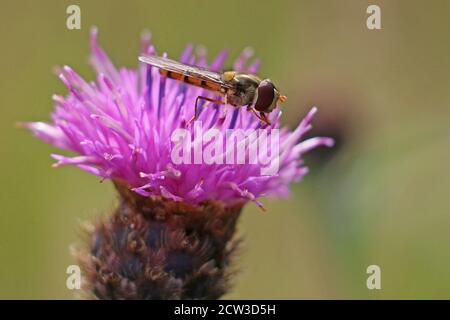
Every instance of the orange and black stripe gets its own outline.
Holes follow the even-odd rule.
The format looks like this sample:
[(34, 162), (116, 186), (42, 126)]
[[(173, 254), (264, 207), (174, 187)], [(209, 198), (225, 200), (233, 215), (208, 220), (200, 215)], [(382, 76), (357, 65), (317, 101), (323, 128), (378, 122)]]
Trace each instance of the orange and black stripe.
[(208, 80), (202, 79), (185, 74), (167, 70), (163, 69), (160, 69), (160, 74), (169, 78), (176, 80), (181, 81), (188, 84), (199, 87), (209, 90), (213, 91), (220, 92), (221, 88), (221, 85), (215, 82)]

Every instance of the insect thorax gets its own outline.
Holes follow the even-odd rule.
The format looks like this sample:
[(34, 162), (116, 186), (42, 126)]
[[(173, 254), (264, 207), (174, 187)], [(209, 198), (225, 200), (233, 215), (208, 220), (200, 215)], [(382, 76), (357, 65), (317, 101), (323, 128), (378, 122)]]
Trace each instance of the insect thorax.
[(234, 106), (242, 106), (252, 104), (254, 103), (255, 93), (261, 80), (257, 77), (253, 75), (243, 74), (236, 74), (232, 80), (233, 88), (227, 92), (227, 102)]

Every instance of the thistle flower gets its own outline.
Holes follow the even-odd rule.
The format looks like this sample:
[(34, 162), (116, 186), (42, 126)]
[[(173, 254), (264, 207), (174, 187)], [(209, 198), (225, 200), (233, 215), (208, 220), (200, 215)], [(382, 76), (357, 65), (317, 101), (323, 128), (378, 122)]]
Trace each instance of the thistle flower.
[[(293, 132), (279, 126), (281, 111), (277, 108), (270, 114), (271, 126), (264, 129), (270, 139), (278, 129), (280, 143), (277, 154), (268, 150), (277, 161), (277, 173), (261, 176), (262, 163), (173, 163), (173, 132), (178, 129), (183, 129), (194, 135), (195, 128), (187, 123), (193, 117), (195, 98), (200, 95), (211, 95), (205, 90), (162, 77), (155, 68), (142, 64), (135, 70), (125, 68), (117, 69), (98, 45), (97, 32), (93, 29), (90, 36), (91, 62), (97, 74), (96, 82), (87, 82), (67, 65), (60, 70), (59, 76), (70, 92), (65, 96), (53, 96), (56, 105), (50, 123), (34, 122), (25, 125), (39, 138), (62, 149), (73, 151), (76, 155), (69, 157), (54, 153), (55, 167), (72, 165), (104, 179), (111, 179), (119, 192), (119, 207), (104, 220), (94, 225), (91, 231), (89, 248), (78, 254), (86, 280), (86, 290), (96, 297), (102, 299), (217, 299), (226, 291), (230, 273), (230, 261), (239, 241), (235, 237), (235, 227), (242, 208), (249, 201), (261, 206), (259, 199), (264, 196), (284, 196), (288, 194), (290, 183), (301, 179), (308, 172), (300, 157), (306, 152), (321, 145), (332, 146), (332, 140), (328, 138), (313, 138), (300, 142), (301, 137), (311, 128), (310, 121), (317, 109), (312, 109)], [(215, 129), (220, 133), (230, 129), (262, 129), (260, 121), (244, 108), (237, 109), (230, 106), (204, 105), (198, 119), (205, 129)], [(194, 55), (192, 46), (187, 46), (178, 61), (219, 71), (228, 54), (223, 50), (209, 66), (204, 50)], [(251, 53), (247, 48), (233, 64), (235, 70), (256, 73), (260, 62), (248, 63)], [(141, 39), (141, 54), (153, 56), (157, 52), (146, 33)], [(231, 138), (224, 134), (220, 139), (227, 144)], [(199, 148), (195, 139), (187, 149)], [(244, 149), (247, 158), (252, 148), (247, 144)]]

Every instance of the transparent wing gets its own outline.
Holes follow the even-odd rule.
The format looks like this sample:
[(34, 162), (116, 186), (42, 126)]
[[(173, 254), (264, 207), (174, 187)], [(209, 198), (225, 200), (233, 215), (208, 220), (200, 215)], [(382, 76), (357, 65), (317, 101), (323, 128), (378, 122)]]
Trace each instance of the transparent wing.
[(153, 66), (157, 68), (177, 73), (186, 75), (197, 78), (202, 80), (206, 80), (211, 81), (219, 85), (226, 87), (230, 87), (230, 84), (226, 83), (222, 78), (221, 74), (205, 69), (198, 67), (185, 64), (166, 58), (155, 56), (140, 56), (139, 59), (140, 61)]

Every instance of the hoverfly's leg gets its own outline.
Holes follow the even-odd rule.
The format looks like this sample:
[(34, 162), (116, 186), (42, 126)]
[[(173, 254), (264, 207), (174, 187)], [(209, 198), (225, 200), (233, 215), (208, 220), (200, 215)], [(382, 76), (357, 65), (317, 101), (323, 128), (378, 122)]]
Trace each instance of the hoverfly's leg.
[(203, 96), (199, 96), (196, 98), (195, 105), (194, 116), (188, 121), (188, 125), (194, 121), (198, 118), (198, 103), (200, 99), (210, 102), (218, 104), (224, 104), (226, 103), (220, 100), (214, 99), (207, 97)]
[(249, 106), (247, 106), (247, 110), (248, 110), (254, 113), (255, 116), (263, 123), (267, 125), (271, 125), (270, 121), (269, 120), (264, 112), (259, 112), (259, 115), (258, 113), (253, 107)]
[(266, 125), (270, 126), (271, 124), (271, 123), (267, 116), (264, 112), (260, 112), (260, 118)]

